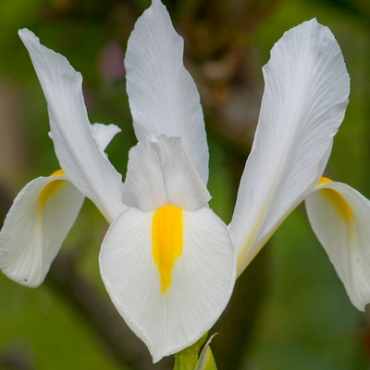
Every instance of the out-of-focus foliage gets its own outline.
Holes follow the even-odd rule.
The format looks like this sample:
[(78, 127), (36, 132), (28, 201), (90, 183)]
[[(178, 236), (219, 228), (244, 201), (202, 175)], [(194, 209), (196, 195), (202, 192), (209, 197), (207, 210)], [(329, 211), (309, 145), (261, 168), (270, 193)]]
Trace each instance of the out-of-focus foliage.
[[(270, 49), (286, 30), (312, 17), (331, 28), (341, 46), (352, 81), (350, 103), (344, 122), (337, 137), (327, 171), (330, 178), (348, 183), (370, 197), (370, 6), (368, 0), (252, 0), (174, 1), (166, 1), (178, 29), (185, 37), (186, 63), (198, 84), (205, 109), (211, 156), (209, 189), (213, 197), (210, 205), (226, 222), (230, 220), (235, 194), (235, 183), (249, 149), (263, 89), (261, 66), (267, 62)], [(32, 0), (1, 0), (0, 5), (0, 156), (1, 213), (8, 206), (6, 193), (12, 198), (32, 178), (53, 172), (58, 166), (49, 135), (46, 104), (28, 56), (17, 35), (17, 29), (26, 27), (35, 32), (44, 44), (66, 56), (74, 67), (83, 73), (85, 97), (91, 122), (117, 123), (123, 132), (114, 139), (108, 150), (109, 157), (119, 171), (125, 174), (128, 150), (135, 142), (124, 84), (124, 71), (120, 64), (127, 39), (136, 19), (149, 4), (149, 0)], [(328, 259), (309, 227), (303, 207), (299, 207), (286, 221), (263, 252), (262, 258), (249, 268), (253, 275), (247, 277), (248, 295), (243, 301), (247, 323), (248, 340), (239, 351), (245, 349), (243, 369), (332, 370), (366, 369), (369, 365), (370, 333), (364, 315), (351, 306), (343, 287)], [(0, 369), (108, 369), (123, 368), (73, 307), (47, 283), (36, 289), (29, 289), (17, 285), (0, 274)], [(88, 200), (63, 249), (73, 254), (81, 275), (91, 283), (103, 300), (109, 302), (99, 276), (97, 257), (107, 225)], [(212, 346), (215, 357), (222, 363), (222, 352), (216, 344), (231, 341), (225, 329), (213, 339)], [(230, 4), (244, 10), (237, 18), (227, 17)]]

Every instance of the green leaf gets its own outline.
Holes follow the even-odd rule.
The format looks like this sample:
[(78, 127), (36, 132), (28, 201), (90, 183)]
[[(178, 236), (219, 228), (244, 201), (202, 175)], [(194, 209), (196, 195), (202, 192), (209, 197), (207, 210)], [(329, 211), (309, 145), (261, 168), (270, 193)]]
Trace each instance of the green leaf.
[(207, 343), (202, 352), (199, 358), (199, 360), (196, 366), (195, 370), (217, 370), (217, 368), (215, 360), (213, 354), (209, 345), (209, 343)]

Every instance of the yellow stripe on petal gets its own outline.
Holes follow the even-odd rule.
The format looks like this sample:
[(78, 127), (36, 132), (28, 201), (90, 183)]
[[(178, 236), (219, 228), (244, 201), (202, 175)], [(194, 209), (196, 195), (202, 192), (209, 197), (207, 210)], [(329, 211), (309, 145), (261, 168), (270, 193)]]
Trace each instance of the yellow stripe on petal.
[(50, 175), (51, 176), (65, 176), (65, 173), (63, 169), (58, 169), (60, 170), (57, 170)]
[[(352, 210), (350, 206), (344, 197), (337, 191), (333, 189), (329, 188), (325, 188), (321, 190), (322, 194), (328, 198), (334, 206), (336, 213), (342, 217), (348, 222), (353, 222), (353, 214)], [(334, 182), (330, 179), (322, 176), (318, 182), (318, 186), (328, 184)]]
[(181, 209), (172, 205), (166, 205), (155, 211), (152, 223), (152, 252), (156, 266), (157, 266), (161, 281), (161, 291), (163, 295), (172, 283), (172, 271), (176, 260), (181, 256), (183, 249), (183, 215)]
[(352, 210), (346, 199), (337, 191), (333, 189), (329, 188), (325, 188), (320, 190), (324, 197), (325, 197), (331, 202), (338, 217), (344, 221), (347, 227), (348, 232), (348, 236), (351, 238), (354, 234), (354, 215)]
[[(320, 190), (322, 195), (328, 199), (333, 206), (336, 213), (341, 220), (344, 221), (347, 227), (348, 235), (351, 238), (354, 234), (354, 215), (352, 210), (346, 199), (337, 191), (329, 187), (330, 188), (324, 188)], [(321, 177), (317, 185), (319, 186), (329, 184), (333, 182), (331, 179), (325, 177)]]
[[(38, 204), (39, 210), (43, 210), (45, 207), (46, 203), (48, 199), (56, 194), (61, 187), (67, 181), (63, 180), (54, 180), (56, 181), (52, 181), (46, 185), (40, 193), (38, 199)], [(59, 169), (51, 174), (50, 177), (55, 176), (64, 176), (65, 174), (63, 170)]]

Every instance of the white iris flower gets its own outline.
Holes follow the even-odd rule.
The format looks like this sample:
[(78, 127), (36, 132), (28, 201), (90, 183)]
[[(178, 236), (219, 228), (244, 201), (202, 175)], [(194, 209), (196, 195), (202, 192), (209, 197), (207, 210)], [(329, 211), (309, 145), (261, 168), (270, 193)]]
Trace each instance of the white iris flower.
[(18, 33), (28, 50), (48, 103), (51, 131), (56, 153), (62, 170), (49, 177), (35, 179), (20, 192), (9, 212), (0, 235), (0, 267), (7, 276), (24, 285), (37, 286), (42, 282), (67, 233), (74, 222), (85, 196), (91, 199), (111, 225), (103, 242), (99, 260), (102, 277), (112, 301), (129, 326), (147, 345), (155, 362), (196, 342), (215, 323), (229, 300), (236, 278), (246, 267), (289, 213), (308, 195), (308, 214), (314, 229), (330, 256), (354, 304), (361, 309), (370, 301), (370, 268), (367, 243), (370, 239), (370, 203), (349, 186), (320, 179), (330, 154), (333, 137), (343, 119), (348, 100), (349, 78), (339, 46), (330, 31), (313, 20), (302, 24), (284, 34), (271, 51), (271, 60), (263, 69), (266, 84), (255, 140), (242, 177), (232, 221), (228, 227), (208, 207), (210, 196), (207, 190), (209, 156), (202, 111), (196, 86), (183, 65), (183, 40), (174, 30), (167, 11), (159, 0), (153, 0), (152, 6), (139, 18), (129, 40), (125, 60), (127, 87), (135, 132), (139, 142), (130, 152), (125, 184), (104, 153), (104, 148), (119, 130), (113, 125), (89, 125), (81, 87), (82, 79), (64, 57), (41, 45), (37, 37), (25, 28)]

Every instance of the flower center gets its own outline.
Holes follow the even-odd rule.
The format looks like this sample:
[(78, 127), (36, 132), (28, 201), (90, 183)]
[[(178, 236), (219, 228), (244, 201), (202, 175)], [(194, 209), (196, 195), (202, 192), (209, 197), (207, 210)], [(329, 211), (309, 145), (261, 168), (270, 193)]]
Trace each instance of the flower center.
[(183, 225), (182, 210), (179, 208), (172, 205), (166, 205), (155, 211), (152, 223), (152, 252), (156, 266), (157, 266), (161, 281), (161, 293), (164, 294), (172, 282), (172, 272), (175, 262), (175, 260), (181, 256), (183, 248)]

